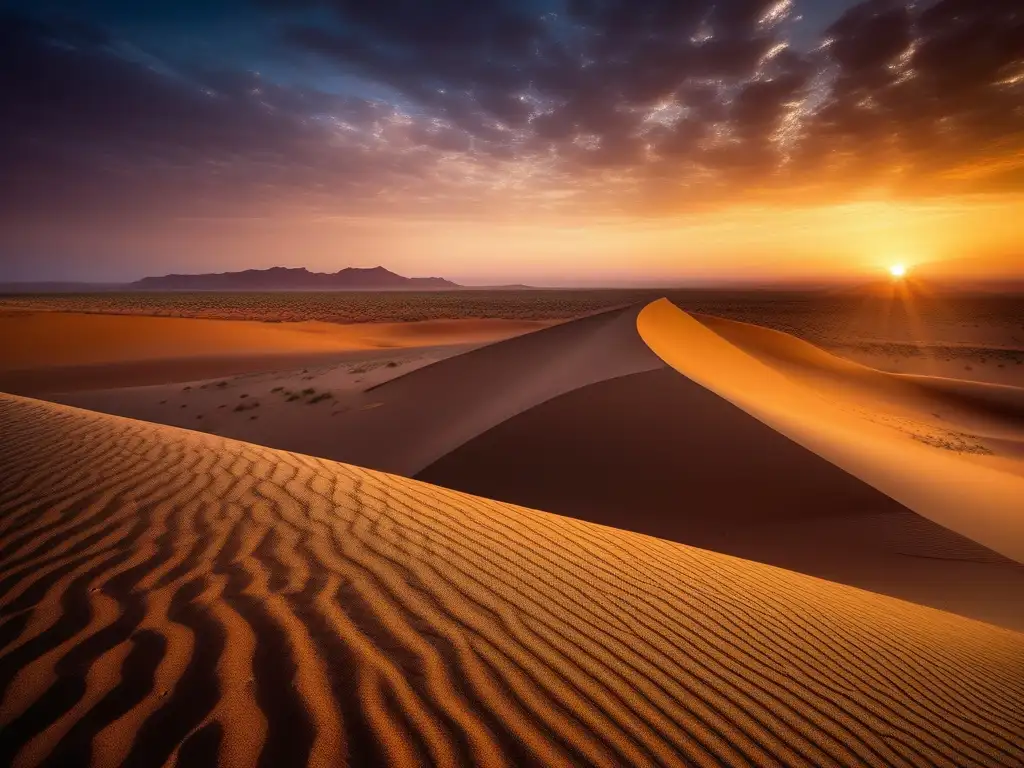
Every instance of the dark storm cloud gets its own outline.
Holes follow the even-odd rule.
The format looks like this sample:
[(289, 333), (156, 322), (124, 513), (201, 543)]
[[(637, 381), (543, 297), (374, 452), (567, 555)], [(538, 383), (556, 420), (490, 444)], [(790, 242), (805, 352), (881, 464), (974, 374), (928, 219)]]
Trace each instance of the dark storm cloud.
[[(488, 0), (308, 0), (302, 3), (261, 0), (251, 6), (274, 16), (278, 39), (313, 61), (305, 87), (250, 71), (174, 65), (149, 59), (100, 24), (40, 22), (10, 15), (0, 20), (0, 160), (6, 169), (2, 199), (7, 210), (111, 206), (176, 210), (284, 205), (330, 212), (463, 200), (461, 211), (496, 197), (524, 203), (562, 199), (578, 210), (673, 209), (691, 199), (778, 195), (814, 187), (836, 197), (879, 186), (892, 193), (1000, 190), (1020, 180), (1024, 130), (1024, 11), (1019, 0), (942, 0), (911, 5), (893, 0), (868, 0), (845, 11), (822, 33), (817, 46), (788, 46), (792, 20), (802, 5), (781, 0)], [(345, 97), (323, 86), (333, 76), (344, 76), (380, 98)]]

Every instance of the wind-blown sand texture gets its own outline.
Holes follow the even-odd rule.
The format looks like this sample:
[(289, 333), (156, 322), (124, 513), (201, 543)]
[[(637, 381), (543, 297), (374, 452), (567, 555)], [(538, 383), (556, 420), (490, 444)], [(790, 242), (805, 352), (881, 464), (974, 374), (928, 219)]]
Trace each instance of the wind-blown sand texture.
[(98, 765), (527, 765), (1021, 765), (1024, 760), (1024, 635), (841, 585), (673, 543), (482, 499), (379, 473), (193, 432), (0, 395), (0, 553), (0, 763), (20, 766), (88, 762)]

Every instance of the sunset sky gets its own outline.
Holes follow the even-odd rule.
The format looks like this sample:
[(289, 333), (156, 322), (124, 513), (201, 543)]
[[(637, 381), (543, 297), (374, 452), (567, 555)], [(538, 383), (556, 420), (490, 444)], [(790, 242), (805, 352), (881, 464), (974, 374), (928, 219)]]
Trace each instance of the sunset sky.
[(1024, 4), (1017, 0), (519, 0), (94, 0), (0, 0), (0, 280), (130, 280), (153, 274), (296, 266), (322, 271), (381, 264), (404, 275), (440, 275), (466, 283), (595, 285), (874, 275), (894, 263), (974, 277), (1024, 276)]

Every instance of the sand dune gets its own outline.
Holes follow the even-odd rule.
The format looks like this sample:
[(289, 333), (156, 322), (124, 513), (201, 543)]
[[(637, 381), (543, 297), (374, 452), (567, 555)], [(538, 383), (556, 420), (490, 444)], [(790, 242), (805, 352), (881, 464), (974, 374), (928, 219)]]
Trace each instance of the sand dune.
[(430, 483), (744, 557), (1024, 630), (1024, 567), (927, 519), (670, 369), (627, 376), (577, 389), (511, 418), (446, 455), (416, 476)]
[(708, 316), (694, 316), (697, 320), (734, 345), (772, 367), (813, 385), (818, 391), (830, 391), (845, 397), (856, 397), (866, 406), (874, 406), (883, 411), (928, 418), (934, 423), (992, 437), (1024, 440), (1024, 388), (942, 377), (884, 372), (838, 357), (790, 335), (754, 325)]
[[(311, 369), (300, 376), (264, 375), (183, 388), (116, 389), (63, 396), (70, 404), (178, 425), (423, 479), (439, 485), (732, 554), (1024, 630), (1024, 570), (1014, 544), (1024, 526), (1006, 494), (999, 540), (972, 520), (974, 497), (985, 498), (987, 477), (993, 473), (1011, 494), (1013, 477), (1001, 466), (978, 466), (1000, 460), (1024, 473), (1024, 461), (989, 454), (988, 445), (1009, 455), (1020, 442), (1021, 393), (1013, 388), (882, 373), (838, 358), (791, 336), (750, 325), (704, 317), (702, 325), (667, 304), (610, 311), (522, 336), (428, 365), (392, 359), (393, 368)], [(809, 426), (847, 424), (838, 448), (879, 432), (884, 436), (892, 472), (906, 489), (930, 484), (930, 455), (956, 464), (957, 476), (975, 483), (972, 497), (960, 494), (957, 509), (942, 500), (954, 523), (928, 509), (875, 487), (873, 474), (854, 476), (845, 471), (844, 456), (780, 432), (757, 408), (803, 415)], [(645, 337), (686, 375), (665, 366), (637, 331), (638, 321)], [(716, 394), (718, 386), (737, 390), (737, 407)]]
[[(114, 388), (49, 396), (66, 404), (180, 426), (200, 428), (221, 435), (411, 476), (442, 456), (504, 420), (560, 394), (594, 382), (639, 371), (666, 367), (635, 333), (639, 306), (614, 310), (526, 333), (491, 346), (410, 346), (408, 355), (397, 349), (365, 351), (359, 364), (341, 357), (321, 358), (292, 373), (280, 368), (280, 375), (240, 376), (191, 383), (187, 390), (181, 386)], [(259, 403), (259, 411), (235, 413), (240, 396)], [(416, 327), (398, 335), (411, 343), (423, 339)], [(312, 397), (291, 397), (306, 390), (323, 399), (311, 404)], [(381, 371), (369, 354), (394, 366)], [(462, 352), (439, 367), (436, 362), (457, 352)], [(434, 325), (447, 330), (450, 322), (438, 321)]]
[(312, 321), (277, 323), (233, 320), (47, 312), (9, 311), (0, 314), (0, 336), (5, 342), (0, 353), (0, 386), (4, 391), (33, 394), (178, 382), (251, 372), (306, 367), (341, 360), (355, 351), (448, 345), (480, 344), (546, 327), (550, 322), (510, 320), (436, 320), (419, 322), (338, 324)]
[[(410, 477), (454, 449), (501, 422), (551, 398), (586, 385), (632, 373), (664, 367), (664, 363), (651, 352), (636, 333), (637, 306), (610, 311), (541, 330), (467, 352), (434, 365), (424, 367), (369, 389), (356, 400), (346, 401), (346, 409), (329, 425), (334, 441), (325, 457)], [(302, 450), (303, 435), (280, 435), (273, 447)]]
[(1020, 563), (1024, 563), (1024, 516), (1021, 501), (1024, 497), (1024, 476), (967, 460), (959, 453), (971, 454), (969, 443), (963, 451), (941, 442), (957, 435), (947, 430), (937, 437), (919, 433), (913, 424), (903, 431), (878, 422), (876, 404), (818, 389), (819, 377), (810, 382), (767, 365), (729, 342), (664, 300), (648, 305), (638, 318), (638, 330), (650, 347), (677, 370), (797, 442), (878, 489), (919, 514)]
[(1024, 761), (1024, 635), (814, 578), (668, 542), (473, 497), (370, 471), (211, 436), (1, 395), (0, 492), (0, 763), (21, 766), (91, 762), (97, 765), (460, 765), (1021, 765)]

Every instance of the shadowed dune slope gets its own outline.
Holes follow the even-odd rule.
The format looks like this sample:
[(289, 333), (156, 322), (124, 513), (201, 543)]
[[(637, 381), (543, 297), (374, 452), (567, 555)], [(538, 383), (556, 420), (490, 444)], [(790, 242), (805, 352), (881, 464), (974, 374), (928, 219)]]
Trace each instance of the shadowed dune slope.
[[(493, 426), (544, 401), (587, 384), (632, 373), (666, 367), (636, 333), (636, 319), (641, 306), (606, 311), (473, 349), (409, 372), (399, 371), (385, 382), (358, 388), (331, 383), (331, 377), (297, 376), (260, 392), (258, 387), (243, 390), (244, 381), (214, 390), (218, 398), (197, 396), (199, 389), (209, 390), (211, 385), (193, 387), (188, 399), (179, 397), (184, 390), (169, 388), (118, 388), (53, 395), (58, 402), (128, 417), (201, 428), (216, 434), (409, 476)], [(231, 393), (232, 398), (261, 396), (258, 414), (231, 415), (236, 404), (219, 397)], [(291, 398), (282, 388), (302, 393), (308, 386), (328, 401), (311, 407), (309, 399)], [(438, 321), (430, 324), (431, 333), (459, 327), (459, 320), (448, 324)], [(332, 353), (335, 358), (320, 360), (325, 365), (343, 365), (345, 353)], [(423, 328), (407, 330), (403, 339), (413, 343)], [(307, 362), (281, 356), (280, 364), (307, 366)], [(263, 366), (272, 366), (272, 360), (263, 357)]]
[[(590, 383), (666, 366), (637, 335), (636, 322), (641, 306), (632, 306), (582, 318), (474, 350), (397, 378), (367, 391), (361, 403), (330, 423), (336, 437), (329, 458), (407, 476), (411, 476), (450, 451), (505, 420), (551, 398)], [(299, 445), (277, 445), (283, 448), (297, 450)]]
[(1018, 766), (1024, 762), (1024, 635), (935, 610), (732, 557), (470, 496), (401, 478), (197, 433), (0, 395), (0, 612), (0, 764), (299, 765), (871, 765)]
[(562, 395), (502, 423), (445, 456), (416, 476), (426, 482), (752, 559), (1024, 630), (1024, 567), (917, 514), (673, 370), (663, 369), (600, 382)]
[[(646, 306), (638, 316), (638, 332), (657, 354), (679, 372), (741, 408), (749, 414), (869, 484), (918, 513), (1020, 563), (1024, 563), (1024, 475), (977, 463), (934, 444), (925, 419), (896, 428), (878, 421), (879, 401), (864, 396), (864, 375), (860, 374), (860, 395), (844, 393), (840, 387), (821, 387), (822, 380), (834, 379), (834, 371), (819, 362), (815, 376), (800, 375), (799, 370), (814, 367), (808, 357), (825, 353), (804, 346), (766, 353), (767, 345), (747, 336), (749, 347), (758, 347), (764, 357), (790, 359), (778, 368), (738, 347), (663, 299)], [(949, 382), (938, 387), (947, 393), (957, 391), (958, 418), (971, 418), (995, 410), (1014, 411), (1014, 388)], [(915, 402), (905, 390), (921, 383), (892, 376), (883, 383), (890, 398), (895, 384), (904, 403)], [(968, 408), (969, 393), (979, 387), (999, 394), (979, 399)], [(919, 400), (918, 414), (928, 413), (929, 406), (923, 395)], [(943, 432), (939, 439), (959, 439), (954, 432)], [(878, 380), (869, 378), (868, 387), (880, 388)]]

